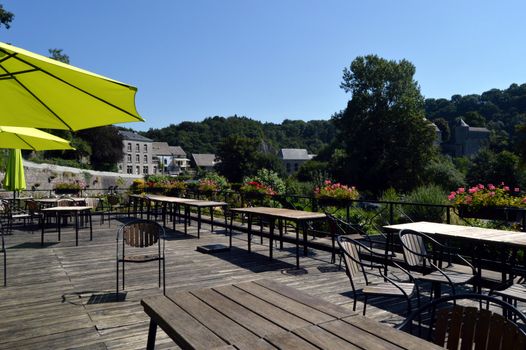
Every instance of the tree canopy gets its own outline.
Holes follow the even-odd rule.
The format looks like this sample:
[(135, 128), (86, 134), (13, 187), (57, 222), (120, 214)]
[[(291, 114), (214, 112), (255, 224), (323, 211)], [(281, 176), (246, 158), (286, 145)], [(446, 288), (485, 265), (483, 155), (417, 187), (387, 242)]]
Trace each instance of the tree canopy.
[(2, 25), (7, 29), (11, 28), (10, 27), (10, 25), (14, 18), (14, 14), (13, 13), (6, 10), (4, 8), (2, 4), (0, 4), (0, 28)]
[(425, 118), (424, 109), (424, 99), (421, 94), (417, 83), (413, 78), (416, 68), (407, 60), (391, 61), (372, 55), (363, 57), (357, 57), (349, 67), (343, 70), (343, 80), (340, 86), (347, 92), (351, 93), (352, 97), (343, 113), (335, 115), (334, 120), (338, 128), (338, 137), (344, 146), (344, 154), (339, 154), (340, 159), (338, 163), (343, 168), (338, 171), (340, 180), (377, 193), (390, 187), (404, 190), (413, 188), (420, 183), (423, 170), (429, 159), (434, 153), (433, 143), (435, 139), (434, 129)]

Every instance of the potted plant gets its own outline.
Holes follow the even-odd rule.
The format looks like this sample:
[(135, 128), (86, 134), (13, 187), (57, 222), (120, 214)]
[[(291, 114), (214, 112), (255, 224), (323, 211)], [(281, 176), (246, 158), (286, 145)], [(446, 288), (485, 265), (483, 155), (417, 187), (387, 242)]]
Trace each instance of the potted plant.
[(331, 206), (339, 206), (347, 204), (349, 201), (354, 200), (359, 198), (359, 193), (355, 187), (353, 186), (342, 185), (341, 183), (333, 183), (329, 180), (325, 180), (323, 186), (316, 187), (314, 191), (314, 195), (320, 205)]
[(252, 200), (259, 200), (263, 199), (268, 196), (272, 196), (277, 193), (269, 186), (267, 186), (258, 181), (249, 181), (240, 186), (240, 190), (243, 195), (245, 199)]
[(183, 195), (186, 188), (186, 183), (182, 181), (172, 181), (166, 185), (165, 190), (166, 195), (170, 196), (174, 196), (178, 197)]
[(463, 187), (459, 188), (455, 191), (452, 191), (448, 197), (449, 201), (457, 208), (460, 217), (469, 218), (475, 218), (491, 220), (515, 220), (522, 209), (526, 204), (526, 198), (520, 194), (520, 188), (511, 189), (502, 182), (498, 187), (490, 183), (486, 186), (479, 184), (467, 189)]
[(73, 195), (78, 195), (80, 191), (84, 186), (79, 182), (81, 181), (76, 181), (72, 182), (59, 182), (55, 183), (53, 188), (55, 193), (55, 194), (60, 195), (69, 194)]

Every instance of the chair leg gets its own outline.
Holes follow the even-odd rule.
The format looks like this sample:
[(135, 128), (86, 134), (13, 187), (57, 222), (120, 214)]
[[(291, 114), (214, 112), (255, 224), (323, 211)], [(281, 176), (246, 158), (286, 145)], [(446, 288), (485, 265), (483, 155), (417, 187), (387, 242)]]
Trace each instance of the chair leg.
[(116, 299), (118, 302), (119, 298), (119, 261), (117, 258), (116, 263)]
[(123, 281), (122, 288), (124, 291), (125, 287), (125, 262), (123, 259), (122, 264), (122, 276), (123, 280), (122, 283)]
[(367, 295), (364, 295), (364, 304), (363, 313), (364, 317), (366, 313), (367, 301), (367, 297), (368, 299)]
[(163, 255), (162, 265), (163, 263), (163, 295), (166, 295), (166, 271), (165, 262), (165, 258)]

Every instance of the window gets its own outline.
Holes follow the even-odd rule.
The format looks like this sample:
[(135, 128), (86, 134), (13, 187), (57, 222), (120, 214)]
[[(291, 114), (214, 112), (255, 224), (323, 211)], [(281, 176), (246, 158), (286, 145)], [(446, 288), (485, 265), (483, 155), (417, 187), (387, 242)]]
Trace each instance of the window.
[(299, 167), (299, 164), (298, 163), (294, 163), (294, 170), (295, 172), (298, 171)]
[(136, 174), (140, 174), (140, 166), (136, 166)]
[(289, 172), (291, 171), (291, 164), (290, 163), (286, 163), (286, 171)]
[(148, 155), (146, 154), (144, 154), (144, 163), (148, 163)]
[(144, 175), (148, 174), (148, 166), (143, 166), (143, 174), (146, 174)]
[(130, 152), (132, 151), (132, 145), (133, 144), (129, 143), (127, 145), (127, 151)]
[(154, 166), (153, 169), (153, 173), (156, 174), (157, 172), (157, 166)]
[(140, 155), (138, 154), (136, 154), (136, 163), (139, 163), (140, 161)]
[(146, 144), (145, 143), (143, 148), (144, 152), (148, 152), (148, 145)]
[(140, 145), (138, 142), (136, 145), (136, 152), (140, 152)]
[(164, 165), (167, 165), (168, 164), (168, 160), (165, 158), (162, 160), (164, 161)]
[(122, 164), (118, 164), (118, 168), (119, 172), (122, 172), (122, 168), (123, 170)]
[(132, 155), (131, 154), (127, 154), (127, 162), (130, 163), (132, 162)]
[(133, 169), (131, 165), (128, 165), (127, 168), (127, 174), (131, 174), (133, 173)]

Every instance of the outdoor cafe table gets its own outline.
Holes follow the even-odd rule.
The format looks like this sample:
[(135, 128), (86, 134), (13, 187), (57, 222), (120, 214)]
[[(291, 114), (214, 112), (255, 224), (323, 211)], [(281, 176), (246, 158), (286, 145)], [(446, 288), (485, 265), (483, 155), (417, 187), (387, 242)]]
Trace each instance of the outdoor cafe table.
[[(171, 204), (171, 215), (174, 232), (176, 228), (176, 215), (178, 207), (182, 204), (186, 202), (196, 201), (195, 199), (176, 197), (160, 195), (147, 195), (143, 197), (148, 199), (152, 202), (159, 203), (162, 205), (162, 216), (163, 226), (166, 226), (166, 217), (168, 210), (168, 205)], [(148, 214), (151, 208), (148, 208)], [(149, 213), (148, 216), (149, 219)]]
[[(476, 249), (480, 248), (484, 245), (499, 247), (503, 248), (501, 256), (501, 269), (503, 281), (506, 278), (506, 271), (511, 270), (506, 265), (506, 257), (505, 255), (506, 249), (526, 249), (526, 233), (521, 232), (466, 226), (420, 221), (422, 222), (418, 222), (384, 226), (388, 233), (398, 232), (404, 229), (409, 229), (427, 234), (431, 236), (438, 236), (447, 239), (460, 239), (468, 242)], [(481, 259), (474, 256), (476, 265), (478, 270), (479, 278), (481, 273)], [(392, 237), (388, 240), (392, 242)]]
[[(220, 207), (224, 210), (228, 205), (228, 203), (224, 202), (211, 201), (201, 200), (187, 200), (180, 203), (185, 207), (184, 224), (184, 231), (187, 235), (187, 227), (190, 222), (191, 218), (190, 211), (192, 207), (197, 209), (197, 223), (198, 225), (197, 230), (198, 238), (200, 238), (200, 234), (202, 217), (202, 208), (210, 208), (210, 223), (211, 227), (210, 231), (213, 232), (214, 230), (214, 208)], [(227, 225), (227, 219), (225, 214), (225, 230)]]
[(167, 292), (165, 296), (154, 296), (143, 299), (141, 303), (150, 320), (147, 349), (154, 349), (157, 326), (161, 327), (168, 336), (182, 349), (303, 349), (440, 349), (437, 346), (414, 336), (362, 316), (348, 309), (307, 294), (277, 282), (266, 279), (254, 281), (184, 292)]
[(70, 200), (78, 204), (81, 204), (86, 202), (86, 198), (78, 197), (64, 197), (62, 198), (40, 198), (32, 199), (36, 202), (45, 207), (46, 206), (56, 205), (56, 203), (60, 200)]
[[(303, 233), (304, 255), (307, 255), (307, 232), (305, 228), (307, 221), (322, 220), (326, 218), (326, 214), (322, 213), (288, 209), (265, 207), (249, 207), (245, 208), (231, 208), (232, 216), (236, 213), (245, 214), (248, 216), (248, 251), (251, 252), (252, 221), (253, 217), (257, 216), (268, 219), (270, 232), (269, 235), (270, 240), (269, 245), (269, 258), (272, 259), (273, 244), (275, 220), (288, 220), (296, 223), (296, 267), (299, 268), (299, 235), (300, 229)], [(232, 247), (232, 226), (230, 232), (230, 247)], [(282, 230), (280, 226), (280, 239), (282, 239)], [(231, 219), (231, 224), (234, 222)]]
[(93, 234), (92, 227), (92, 217), (91, 213), (92, 207), (90, 206), (61, 206), (59, 207), (51, 207), (42, 209), (43, 217), (41, 220), (41, 244), (43, 247), (44, 243), (45, 224), (48, 217), (55, 217), (57, 222), (58, 240), (61, 241), (61, 226), (60, 219), (63, 215), (68, 214), (73, 214), (75, 218), (75, 228), (76, 246), (78, 246), (79, 220), (79, 216), (86, 213), (89, 219), (90, 237), (91, 242)]

